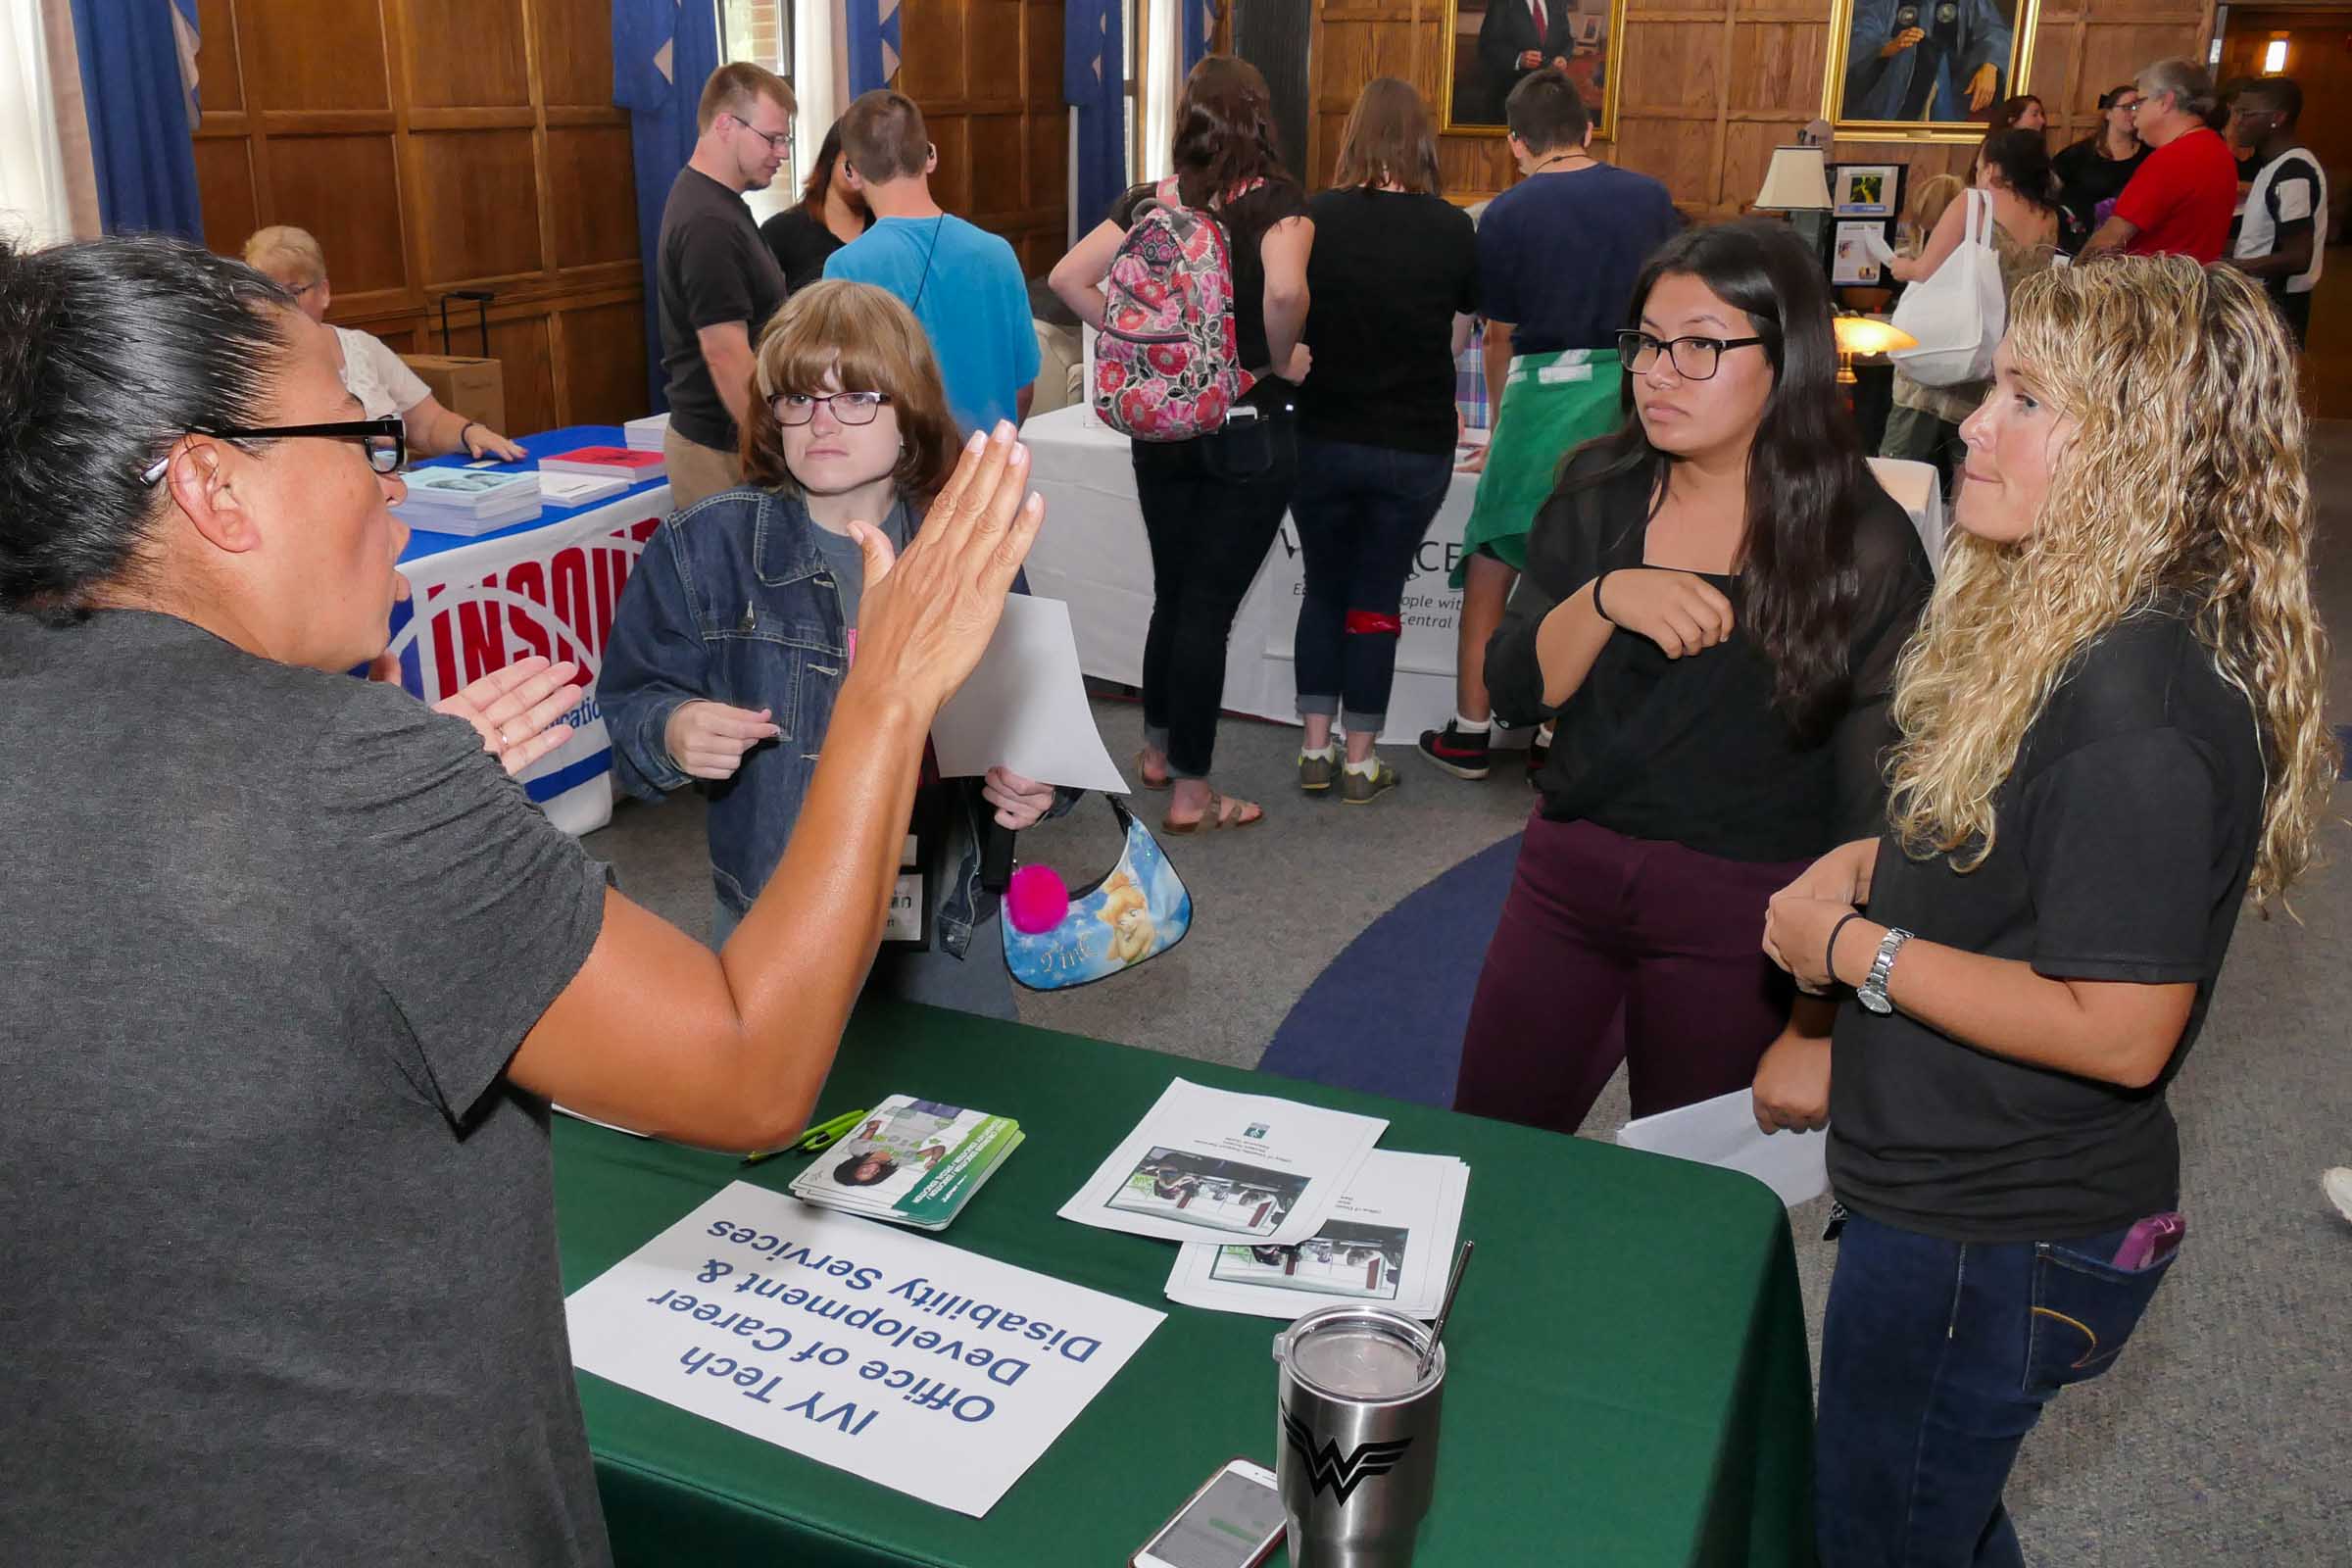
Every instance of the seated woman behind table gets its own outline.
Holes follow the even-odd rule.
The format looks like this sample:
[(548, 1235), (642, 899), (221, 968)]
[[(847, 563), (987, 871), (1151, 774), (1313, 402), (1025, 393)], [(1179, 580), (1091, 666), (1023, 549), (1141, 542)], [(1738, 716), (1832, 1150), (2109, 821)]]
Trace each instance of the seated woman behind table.
[[(714, 893), (713, 945), (722, 943), (757, 896), (802, 815), (817, 747), (826, 740), (843, 681), (856, 655), (863, 566), (852, 520), (871, 520), (899, 548), (914, 533), (956, 460), (956, 427), (927, 339), (912, 314), (887, 290), (828, 279), (794, 294), (762, 333), (742, 456), (749, 482), (671, 515), (649, 542), (621, 596), (598, 686), (621, 784), (647, 800), (703, 780)], [(1011, 1020), (1016, 1015), (993, 898), (979, 887), (985, 811), (1009, 830), (1029, 826), (1055, 804), (1055, 791), (998, 768), (979, 781), (926, 779), (913, 823), (922, 863), (924, 931), (887, 944), (868, 988), (920, 1002)]]
[[(424, 382), (379, 338), (359, 329), (336, 326), (330, 328), (340, 351), (342, 383), (360, 400), (368, 418), (401, 416), (411, 455), (430, 457), (464, 451), (475, 459), (523, 460), (528, 454), (506, 436), (440, 405)], [(290, 225), (270, 225), (255, 232), (244, 245), (243, 261), (284, 288), (312, 320), (324, 324), (332, 295), (321, 246), (307, 230)]]
[(344, 672), (384, 647), (398, 576), (401, 438), (370, 427), (338, 376), (331, 340), (259, 272), (179, 241), (136, 235), (0, 257), (0, 1070), (10, 1122), (0, 1160), (9, 1212), (8, 1398), (0, 1399), (0, 1536), (9, 1563), (605, 1564), (611, 1558), (564, 1335), (547, 1103), (721, 1151), (775, 1147), (804, 1126), (881, 932), (927, 731), (940, 705), (976, 663), (1042, 515), (1009, 439), (969, 457), (902, 557), (868, 528), (860, 662), (835, 697), (846, 739), (814, 766), (793, 848), (723, 953), (714, 955), (612, 890), (606, 868), (544, 818), (467, 722)]

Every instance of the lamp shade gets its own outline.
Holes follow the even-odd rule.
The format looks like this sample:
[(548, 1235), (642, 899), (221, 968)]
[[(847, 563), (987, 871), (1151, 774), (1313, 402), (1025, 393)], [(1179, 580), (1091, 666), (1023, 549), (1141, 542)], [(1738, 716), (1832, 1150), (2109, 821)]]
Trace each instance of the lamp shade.
[(1760, 211), (1828, 211), (1832, 207), (1826, 174), (1827, 149), (1816, 146), (1783, 145), (1774, 150), (1762, 189), (1752, 205)]
[(1886, 321), (1864, 316), (1838, 316), (1832, 320), (1838, 350), (1845, 354), (1869, 356), (1917, 346), (1917, 339)]

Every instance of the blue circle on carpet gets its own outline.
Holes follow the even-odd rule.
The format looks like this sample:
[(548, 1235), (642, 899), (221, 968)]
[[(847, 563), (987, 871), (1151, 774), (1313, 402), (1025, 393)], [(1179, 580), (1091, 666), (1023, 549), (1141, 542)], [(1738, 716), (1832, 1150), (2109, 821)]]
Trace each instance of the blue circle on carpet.
[(1438, 1106), (1450, 1105), (1463, 1037), (1478, 977), (1513, 874), (1520, 837), (1516, 832), (1436, 877), (1377, 918), (1327, 966), (1288, 1014), (1258, 1064), (1259, 1070)]

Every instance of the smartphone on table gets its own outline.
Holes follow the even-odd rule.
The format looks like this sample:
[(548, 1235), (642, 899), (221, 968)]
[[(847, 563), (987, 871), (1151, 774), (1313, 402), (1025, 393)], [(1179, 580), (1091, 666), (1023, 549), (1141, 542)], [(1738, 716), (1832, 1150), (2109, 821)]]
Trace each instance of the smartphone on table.
[(1131, 1568), (1255, 1568), (1266, 1561), (1284, 1537), (1285, 1517), (1273, 1470), (1251, 1461), (1236, 1457), (1218, 1469), (1131, 1559)]

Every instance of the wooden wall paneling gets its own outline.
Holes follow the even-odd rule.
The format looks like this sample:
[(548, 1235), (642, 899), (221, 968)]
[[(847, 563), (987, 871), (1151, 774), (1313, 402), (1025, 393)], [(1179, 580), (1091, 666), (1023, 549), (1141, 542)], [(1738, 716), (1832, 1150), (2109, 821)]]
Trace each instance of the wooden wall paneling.
[[(560, 425), (554, 382), (551, 343), (550, 313), (542, 310), (491, 321), (492, 354), (501, 361), (508, 432), (536, 432)], [(457, 352), (468, 352), (465, 342), (474, 336), (469, 331), (462, 336)], [(438, 331), (431, 333), (432, 352), (438, 352)], [(453, 308), (453, 331), (457, 318)]]
[(555, 314), (565, 371), (558, 416), (563, 423), (620, 423), (644, 414), (647, 365), (642, 311), (637, 301), (630, 300), (567, 310)]
[(406, 138), (418, 190), (418, 284), (429, 292), (477, 280), (536, 273), (543, 270), (539, 192), (533, 129), (416, 132)]
[(604, 262), (634, 262), (639, 248), (632, 184), (626, 175), (632, 167), (630, 131), (623, 125), (550, 126), (545, 132), (544, 205), (554, 225), (553, 264), (558, 271)]
[(610, 5), (604, 0), (532, 0), (538, 81), (544, 106), (591, 106), (611, 112), (613, 75), (611, 42), (612, 26)]
[(940, 160), (932, 190), (942, 207), (1007, 239), (1027, 276), (1044, 272), (1067, 246), (1067, 117), (1061, 90), (1062, 9), (1052, 0), (904, 0), (906, 49), (896, 85), (920, 106)]
[(1829, 37), (1827, 24), (1752, 23), (1743, 20), (1735, 25), (1728, 76), (1735, 117), (1743, 112), (1793, 118), (1800, 123), (1809, 122), (1818, 113), (1823, 74), (1827, 67)]
[(412, 108), (528, 107), (533, 100), (527, 64), (523, 0), (405, 0), (412, 92), (408, 101)]
[(895, 86), (924, 107), (928, 118), (931, 103), (959, 100), (965, 96), (965, 0), (902, 0), (900, 11), (905, 49)]
[[(238, 43), (249, 105), (288, 111), (363, 109), (387, 109), (393, 107), (384, 26), (377, 0), (236, 0), (235, 9), (240, 25)], [(210, 29), (203, 38), (209, 48)]]
[(395, 138), (387, 133), (357, 135), (279, 135), (254, 138), (255, 151), (269, 150), (271, 174), (263, 191), (258, 221), (295, 224), (310, 230), (320, 241), (337, 297), (406, 292), (410, 275), (404, 250)]
[(993, 217), (1011, 217), (1025, 213), (1024, 184), (1023, 118), (1018, 112), (1005, 114), (975, 114), (966, 119), (971, 178), (971, 213)]
[(198, 137), (193, 143), (206, 246), (222, 254), (237, 255), (247, 237), (259, 226), (257, 189), (252, 169), (250, 139), (242, 134)]
[(1022, 0), (965, 0), (967, 53), (965, 95), (974, 100), (1006, 101), (1017, 105), (1023, 96)]
[(199, 0), (197, 13), (202, 51), (203, 72), (200, 80), (201, 109), (206, 115), (243, 112), (245, 106), (242, 68), (236, 44), (233, 0)]

